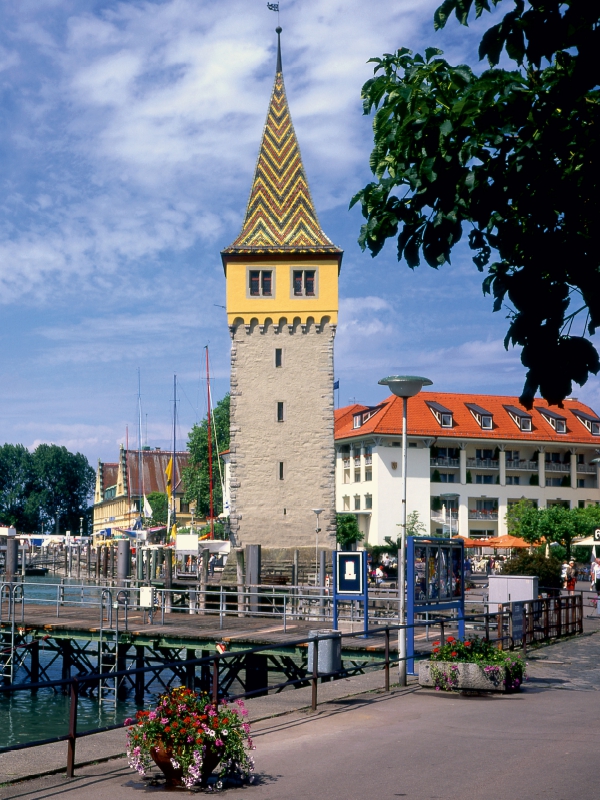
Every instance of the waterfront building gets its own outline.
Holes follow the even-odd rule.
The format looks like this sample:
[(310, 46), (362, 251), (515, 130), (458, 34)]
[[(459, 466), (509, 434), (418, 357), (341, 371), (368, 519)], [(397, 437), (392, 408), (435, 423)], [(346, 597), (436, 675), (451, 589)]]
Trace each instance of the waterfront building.
[[(423, 391), (408, 401), (408, 429), (407, 512), (417, 512), (428, 534), (457, 533), (474, 539), (506, 534), (506, 508), (525, 497), (541, 508), (555, 504), (578, 507), (600, 503), (597, 456), (600, 451), (600, 418), (591, 408), (573, 398), (565, 400), (564, 408), (551, 407), (539, 398), (530, 411), (524, 408), (516, 397)], [(402, 466), (401, 447), (402, 421), (402, 400), (392, 395), (374, 407), (356, 404), (335, 411), (336, 473), (336, 511), (355, 513), (368, 544), (382, 544), (386, 535), (395, 540), (399, 534)]]
[(335, 485), (333, 347), (338, 311), (338, 277), (343, 253), (323, 232), (314, 207), (288, 105), (283, 78), (280, 46), (278, 41), (276, 73), (246, 213), (240, 235), (221, 253), (226, 280), (228, 324), (231, 336), (231, 434), (227, 468), (231, 531), (238, 545), (256, 544), (291, 547), (315, 544), (315, 509), (321, 509), (322, 545), (333, 548), (335, 524)]
[[(128, 450), (121, 444), (118, 462), (106, 462), (98, 461), (93, 510), (93, 534), (104, 530), (109, 533), (115, 528), (126, 529), (131, 527), (140, 514), (140, 508), (143, 508), (143, 497), (155, 492), (166, 493), (167, 487), (166, 468), (173, 454), (169, 451), (157, 449)], [(191, 518), (190, 507), (184, 500), (184, 488), (181, 480), (182, 470), (188, 466), (189, 452), (176, 452), (176, 472), (174, 491), (178, 525), (189, 525)]]

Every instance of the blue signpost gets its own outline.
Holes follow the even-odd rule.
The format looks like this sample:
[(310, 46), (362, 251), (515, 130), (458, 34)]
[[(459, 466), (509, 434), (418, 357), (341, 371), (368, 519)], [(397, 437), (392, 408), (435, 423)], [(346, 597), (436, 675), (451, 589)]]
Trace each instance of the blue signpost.
[(362, 600), (364, 605), (364, 633), (368, 633), (368, 588), (367, 565), (367, 555), (365, 551), (334, 551), (333, 556), (333, 627), (336, 631), (338, 627), (338, 600)]
[[(408, 537), (407, 546), (407, 623), (412, 626), (416, 614), (454, 609), (458, 611), (458, 638), (464, 638), (464, 542), (460, 537), (449, 539), (417, 537)], [(408, 674), (414, 674), (414, 627), (407, 629), (407, 648)]]

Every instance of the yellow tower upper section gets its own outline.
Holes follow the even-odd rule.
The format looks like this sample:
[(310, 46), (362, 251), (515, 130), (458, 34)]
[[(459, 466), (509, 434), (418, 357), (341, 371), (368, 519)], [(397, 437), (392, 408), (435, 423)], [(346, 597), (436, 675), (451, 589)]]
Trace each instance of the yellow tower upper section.
[(248, 324), (255, 318), (262, 326), (268, 318), (276, 324), (285, 317), (290, 325), (297, 318), (304, 324), (310, 316), (318, 324), (326, 317), (331, 324), (337, 324), (338, 300), (338, 276), (343, 253), (322, 231), (312, 200), (288, 106), (282, 72), (280, 43), (278, 42), (276, 75), (244, 222), (240, 234), (222, 254), (227, 283), (227, 310), (229, 325), (233, 325), (236, 319)]

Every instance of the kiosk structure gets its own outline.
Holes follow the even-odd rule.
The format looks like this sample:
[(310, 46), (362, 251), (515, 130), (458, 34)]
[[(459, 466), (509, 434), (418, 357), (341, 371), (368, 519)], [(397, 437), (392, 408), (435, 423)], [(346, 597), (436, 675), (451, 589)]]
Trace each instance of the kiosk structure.
[(351, 551), (333, 551), (333, 629), (338, 630), (338, 600), (362, 600), (364, 608), (364, 633), (368, 634), (368, 589), (367, 566), (367, 554), (364, 550), (359, 552)]
[[(459, 537), (451, 539), (408, 537), (407, 544), (407, 624), (413, 626), (416, 614), (456, 609), (458, 618), (458, 636), (464, 639), (464, 541)], [(407, 672), (414, 675), (414, 627), (408, 627), (407, 632)]]

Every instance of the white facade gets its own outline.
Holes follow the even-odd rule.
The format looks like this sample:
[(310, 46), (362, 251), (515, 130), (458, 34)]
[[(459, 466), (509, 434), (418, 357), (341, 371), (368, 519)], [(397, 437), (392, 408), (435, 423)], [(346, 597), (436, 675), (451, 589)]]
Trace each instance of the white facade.
[[(589, 462), (598, 456), (594, 445), (568, 443), (564, 444), (492, 439), (462, 440), (424, 437), (408, 436), (407, 514), (417, 511), (429, 534), (449, 533), (451, 506), (452, 532), (473, 538), (507, 533), (505, 517), (508, 505), (524, 498), (532, 500), (541, 508), (558, 502), (574, 507), (599, 503), (598, 466)], [(336, 436), (336, 510), (341, 513), (355, 513), (368, 544), (383, 544), (386, 536), (395, 540), (399, 534), (402, 468), (401, 440), (399, 436), (366, 436), (345, 439)], [(453, 498), (442, 498), (443, 494), (455, 494)]]

